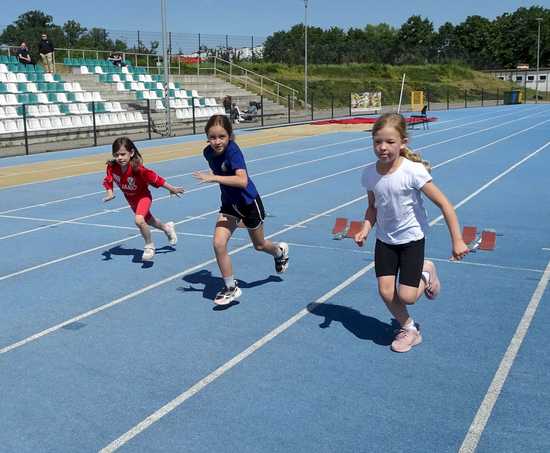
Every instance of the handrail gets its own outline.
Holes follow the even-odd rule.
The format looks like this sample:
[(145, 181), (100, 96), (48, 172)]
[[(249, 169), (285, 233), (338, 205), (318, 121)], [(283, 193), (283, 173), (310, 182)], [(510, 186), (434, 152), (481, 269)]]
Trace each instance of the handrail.
[[(215, 76), (219, 73), (229, 77), (230, 84), (234, 78), (235, 79), (243, 83), (246, 90), (249, 84), (256, 87), (260, 91), (260, 95), (267, 93), (275, 97), (277, 103), (281, 103), (281, 99), (285, 100), (282, 102), (287, 102), (287, 98), (281, 94), (281, 91), (287, 91), (291, 98), (293, 108), (298, 96), (298, 90), (265, 76), (250, 70), (232, 62), (223, 59), (217, 56), (212, 56), (214, 68), (213, 71)], [(219, 63), (230, 66), (228, 72), (219, 68)], [(269, 83), (275, 87), (271, 91), (269, 88)], [(235, 69), (241, 72), (240, 74), (235, 74)]]

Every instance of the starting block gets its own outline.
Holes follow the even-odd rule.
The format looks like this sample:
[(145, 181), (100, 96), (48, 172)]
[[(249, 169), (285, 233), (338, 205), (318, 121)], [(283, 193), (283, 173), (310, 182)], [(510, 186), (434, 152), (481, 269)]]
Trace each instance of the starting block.
[(350, 226), (347, 232), (346, 236), (347, 238), (351, 238), (353, 239), (357, 233), (361, 231), (363, 227), (363, 222), (361, 221), (351, 221)]
[(332, 232), (335, 240), (343, 239), (346, 235), (349, 229), (348, 223), (348, 219), (346, 218), (337, 218), (333, 227)]
[(335, 222), (335, 224), (332, 230), (332, 234), (334, 235), (336, 234), (340, 234), (347, 230), (348, 219), (344, 218), (337, 218)]
[(333, 227), (332, 232), (335, 240), (340, 240), (346, 238), (354, 238), (357, 233), (360, 232), (363, 226), (363, 221), (352, 221), (348, 224), (348, 218), (337, 218)]
[(467, 244), (473, 243), (476, 239), (477, 233), (477, 227), (473, 226), (465, 226), (464, 225), (462, 234), (464, 242)]
[(486, 229), (482, 231), (480, 236), (477, 235), (477, 228), (465, 226), (463, 229), (463, 240), (468, 246), (471, 252), (474, 252), (478, 249), (484, 251), (493, 251), (496, 246), (496, 231), (490, 229)]
[(491, 251), (495, 249), (496, 245), (496, 232), (493, 230), (483, 230), (481, 234), (481, 241), (479, 245), (479, 249), (482, 250), (487, 251)]

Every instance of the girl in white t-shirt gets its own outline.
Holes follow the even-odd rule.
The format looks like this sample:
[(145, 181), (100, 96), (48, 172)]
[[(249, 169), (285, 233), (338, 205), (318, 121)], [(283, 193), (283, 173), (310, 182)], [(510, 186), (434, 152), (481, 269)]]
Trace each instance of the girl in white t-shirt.
[[(368, 191), (368, 205), (362, 230), (353, 238), (361, 246), (376, 223), (375, 268), (380, 295), (391, 313), (401, 326), (391, 346), (395, 352), (406, 352), (423, 341), (418, 326), (408, 313), (407, 305), (414, 304), (423, 293), (430, 299), (434, 299), (440, 291), (440, 284), (434, 263), (424, 259), (424, 238), (428, 228), (427, 215), (422, 202), (421, 191), (440, 208), (448, 227), (452, 242), (452, 258), (460, 260), (470, 251), (463, 240), (455, 210), (445, 196), (433, 183), (429, 171), (429, 164), (407, 148), (408, 139), (405, 120), (400, 114), (390, 113), (382, 116), (375, 124), (372, 131), (374, 151), (378, 159), (375, 165), (366, 167), (361, 181)], [(397, 287), (397, 274), (400, 282)]]

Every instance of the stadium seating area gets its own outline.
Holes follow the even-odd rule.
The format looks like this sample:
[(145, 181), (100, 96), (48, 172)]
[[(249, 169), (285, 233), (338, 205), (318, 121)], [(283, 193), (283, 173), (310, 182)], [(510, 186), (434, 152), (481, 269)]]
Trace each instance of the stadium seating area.
[(0, 134), (15, 133), (20, 133), (24, 131), (23, 116), (23, 108), (26, 108), (27, 125), (27, 131), (47, 131), (57, 129), (88, 127), (93, 125), (92, 113), (95, 106), (96, 120), (96, 126), (141, 122), (145, 121), (141, 112), (128, 112), (123, 109), (119, 102), (105, 102), (99, 92), (91, 92), (83, 90), (78, 82), (66, 82), (57, 74), (45, 73), (43, 67), (39, 65), (20, 65), (14, 56), (0, 56)]
[[(162, 111), (166, 108), (164, 97), (164, 77), (160, 75), (152, 75), (147, 73), (144, 68), (135, 67), (125, 62), (126, 66), (116, 67), (110, 61), (70, 58), (64, 60), (65, 65), (73, 67), (73, 71), (82, 74), (95, 74), (99, 76), (98, 81), (102, 83), (113, 84), (117, 91), (134, 93), (136, 100), (151, 100), (151, 110)], [(168, 90), (170, 108), (176, 110), (176, 118), (182, 120), (191, 119), (193, 115), (191, 102), (194, 102), (196, 118), (205, 118), (217, 113), (225, 114), (225, 110), (217, 103), (215, 98), (208, 98), (199, 95), (196, 90), (184, 90), (179, 83), (169, 83)]]

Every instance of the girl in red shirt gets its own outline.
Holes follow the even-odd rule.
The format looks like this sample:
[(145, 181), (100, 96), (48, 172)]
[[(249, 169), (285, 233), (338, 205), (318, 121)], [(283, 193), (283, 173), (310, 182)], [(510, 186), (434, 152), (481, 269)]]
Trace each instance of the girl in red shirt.
[(153, 216), (150, 211), (152, 197), (148, 186), (151, 185), (156, 188), (163, 187), (172, 194), (178, 196), (184, 192), (183, 188), (172, 186), (153, 171), (143, 166), (143, 159), (133, 142), (128, 137), (120, 137), (113, 142), (112, 149), (113, 159), (107, 162), (106, 176), (103, 182), (106, 192), (104, 202), (112, 200), (115, 196), (113, 192), (113, 180), (123, 193), (130, 206), (135, 214), (135, 222), (145, 241), (144, 251), (142, 257), (142, 261), (152, 261), (155, 254), (155, 247), (150, 233), (149, 225), (165, 232), (171, 246), (177, 244), (177, 238), (174, 222), (163, 223)]

